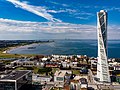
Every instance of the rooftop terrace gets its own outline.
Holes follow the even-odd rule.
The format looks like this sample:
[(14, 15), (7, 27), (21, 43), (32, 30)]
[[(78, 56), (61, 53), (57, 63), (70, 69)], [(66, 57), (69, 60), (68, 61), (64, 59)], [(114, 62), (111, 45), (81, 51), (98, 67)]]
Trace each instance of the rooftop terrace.
[(13, 71), (10, 73), (6, 75), (2, 78), (0, 78), (0, 81), (7, 80), (17, 80), (25, 75), (26, 75), (32, 71), (28, 70), (19, 70), (17, 71)]

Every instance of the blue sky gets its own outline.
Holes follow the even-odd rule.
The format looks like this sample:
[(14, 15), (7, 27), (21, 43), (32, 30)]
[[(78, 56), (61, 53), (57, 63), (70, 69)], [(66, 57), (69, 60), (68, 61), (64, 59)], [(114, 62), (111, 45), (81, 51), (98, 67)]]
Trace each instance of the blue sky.
[(97, 38), (96, 31), (97, 31), (96, 24), (97, 23), (96, 18), (96, 13), (102, 9), (107, 10), (108, 14), (108, 38), (111, 39), (120, 39), (120, 17), (119, 19), (120, 13), (120, 5), (119, 0), (70, 0), (0, 0), (0, 39), (63, 39), (67, 38), (74, 39), (95, 39)]

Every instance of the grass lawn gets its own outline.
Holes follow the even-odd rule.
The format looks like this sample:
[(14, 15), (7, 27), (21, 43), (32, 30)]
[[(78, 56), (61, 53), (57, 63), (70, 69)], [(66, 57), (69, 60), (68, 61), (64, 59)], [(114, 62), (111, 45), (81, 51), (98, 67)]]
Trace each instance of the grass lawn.
[(18, 70), (33, 70), (34, 73), (37, 73), (39, 69), (38, 67), (29, 67), (31, 68), (25, 67), (19, 67), (15, 69)]
[(80, 70), (72, 70), (73, 74), (78, 75), (80, 75)]
[(33, 67), (33, 72), (37, 74), (39, 69), (38, 67)]
[(16, 68), (16, 70), (27, 70), (27, 68), (23, 67), (20, 67)]
[[(16, 47), (18, 46), (14, 46), (12, 47), (0, 48), (0, 58), (17, 58), (24, 57), (28, 57), (37, 56), (34, 54), (15, 54), (3, 53), (3, 51), (6, 51), (11, 49), (15, 47)], [(22, 45), (17, 45), (20, 46)]]
[(27, 57), (31, 57), (36, 55), (33, 54), (9, 54), (5, 53), (7, 54), (1, 53), (0, 54), (0, 58), (14, 58)]
[(54, 87), (56, 88), (52, 88), (49, 90), (63, 90), (60, 88)]
[(55, 73), (55, 72), (61, 70), (58, 68), (52, 68), (52, 72)]

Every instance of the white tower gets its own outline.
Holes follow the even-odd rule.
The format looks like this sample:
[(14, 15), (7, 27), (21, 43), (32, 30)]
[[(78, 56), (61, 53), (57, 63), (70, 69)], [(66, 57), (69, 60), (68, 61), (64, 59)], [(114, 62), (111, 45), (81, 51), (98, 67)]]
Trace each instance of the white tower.
[(97, 71), (97, 77), (100, 82), (110, 82), (110, 78), (108, 65), (107, 54), (107, 12), (106, 12), (103, 10), (101, 10), (101, 11), (97, 13), (97, 27), (98, 41), (98, 56)]

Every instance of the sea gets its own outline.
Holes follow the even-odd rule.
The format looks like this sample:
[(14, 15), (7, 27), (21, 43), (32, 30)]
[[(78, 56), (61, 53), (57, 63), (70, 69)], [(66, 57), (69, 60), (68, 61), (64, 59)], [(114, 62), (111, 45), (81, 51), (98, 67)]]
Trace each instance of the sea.
[[(97, 40), (87, 40), (89, 39), (85, 40), (87, 39), (82, 40), (76, 39), (65, 39), (63, 40), (54, 40), (54, 42), (44, 43), (34, 44), (23, 46), (9, 50), (8, 53), (15, 54), (34, 54), (49, 55), (55, 54), (58, 55), (86, 55), (90, 57), (97, 57)], [(108, 40), (108, 58), (120, 58), (120, 40)], [(30, 47), (34, 47), (35, 48), (30, 48)]]

